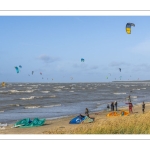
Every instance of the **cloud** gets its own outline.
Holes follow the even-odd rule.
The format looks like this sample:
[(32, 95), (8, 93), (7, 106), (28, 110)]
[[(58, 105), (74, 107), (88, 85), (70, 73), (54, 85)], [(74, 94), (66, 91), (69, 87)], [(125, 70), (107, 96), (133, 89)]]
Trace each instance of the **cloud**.
[(84, 70), (95, 70), (99, 68), (99, 67), (95, 65), (93, 66), (89, 66), (86, 64), (82, 64), (84, 63), (80, 64), (73, 64), (73, 68), (77, 68), (78, 70), (78, 68)]
[(143, 41), (132, 48), (131, 49), (132, 52), (144, 54), (150, 53), (150, 40), (147, 40)]
[(60, 59), (56, 57), (52, 57), (47, 55), (42, 55), (38, 57), (38, 59), (44, 61), (46, 63), (50, 63), (60, 60)]
[(126, 66), (131, 64), (124, 62), (116, 62), (114, 61), (110, 63), (110, 66), (113, 67), (125, 65), (126, 65)]

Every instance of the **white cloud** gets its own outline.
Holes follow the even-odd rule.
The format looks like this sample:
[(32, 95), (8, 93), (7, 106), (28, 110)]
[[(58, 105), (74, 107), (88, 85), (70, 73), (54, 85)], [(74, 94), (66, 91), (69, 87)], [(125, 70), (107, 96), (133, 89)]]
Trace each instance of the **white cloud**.
[(150, 54), (150, 40), (146, 40), (144, 41), (143, 41), (132, 48), (131, 47), (131, 51), (135, 53), (146, 54)]
[(60, 60), (60, 59), (56, 57), (52, 57), (44, 54), (40, 56), (39, 55), (38, 59), (44, 61), (46, 63), (50, 63)]

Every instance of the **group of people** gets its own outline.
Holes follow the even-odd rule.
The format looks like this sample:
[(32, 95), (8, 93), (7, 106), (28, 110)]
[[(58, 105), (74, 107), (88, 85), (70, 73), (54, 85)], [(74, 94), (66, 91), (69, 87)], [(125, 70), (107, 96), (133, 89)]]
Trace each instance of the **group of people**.
[(114, 101), (116, 102), (112, 102), (109, 106), (109, 104), (107, 104), (107, 111), (110, 111), (110, 107), (112, 112), (113, 111), (116, 110), (117, 112), (117, 104), (118, 106), (117, 101)]

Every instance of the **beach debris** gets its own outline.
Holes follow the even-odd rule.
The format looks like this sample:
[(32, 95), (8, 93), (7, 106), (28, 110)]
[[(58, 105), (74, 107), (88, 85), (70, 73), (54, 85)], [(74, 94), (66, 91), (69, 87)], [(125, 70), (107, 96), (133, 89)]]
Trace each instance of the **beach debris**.
[(131, 34), (131, 26), (134, 26), (135, 28), (135, 24), (133, 23), (127, 23), (126, 26), (126, 32), (127, 34)]

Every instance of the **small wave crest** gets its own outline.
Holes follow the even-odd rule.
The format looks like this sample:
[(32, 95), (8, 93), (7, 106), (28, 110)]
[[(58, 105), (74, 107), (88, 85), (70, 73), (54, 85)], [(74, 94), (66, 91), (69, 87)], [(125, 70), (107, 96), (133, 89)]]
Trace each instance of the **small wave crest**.
[(61, 104), (58, 104), (54, 105), (43, 106), (41, 106), (45, 108), (48, 107), (56, 107), (61, 106)]
[(27, 106), (23, 108), (27, 109), (31, 109), (36, 108), (40, 108), (40, 106)]
[(125, 93), (112, 93), (115, 94), (119, 95), (122, 94), (127, 94)]

